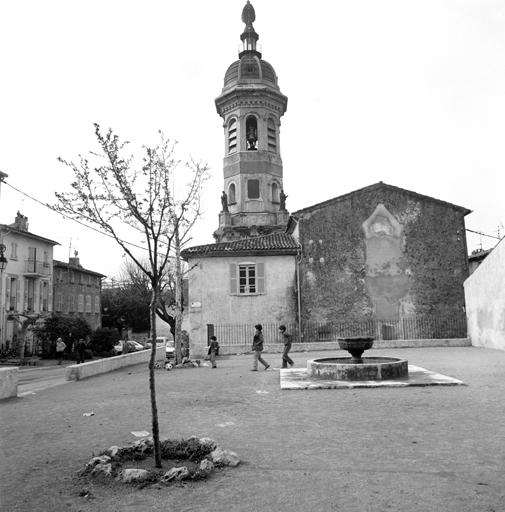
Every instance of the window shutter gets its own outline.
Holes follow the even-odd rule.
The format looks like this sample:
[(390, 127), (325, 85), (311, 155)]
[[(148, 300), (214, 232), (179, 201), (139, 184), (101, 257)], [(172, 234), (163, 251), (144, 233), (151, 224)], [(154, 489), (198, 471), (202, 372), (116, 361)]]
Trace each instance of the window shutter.
[(6, 309), (9, 310), (10, 310), (10, 302), (11, 282), (11, 278), (7, 277), (6, 282), (6, 290), (5, 299)]
[(25, 283), (24, 292), (24, 310), (28, 310), (28, 279), (25, 279), (24, 285)]
[(265, 293), (265, 264), (264, 262), (261, 262), (257, 263), (257, 293)]
[(16, 301), (16, 310), (19, 310), (20, 303), (21, 299), (20, 282), (20, 281), (18, 278), (16, 281), (17, 294)]
[(230, 293), (233, 294), (237, 294), (238, 292), (237, 270), (237, 264), (235, 263), (230, 263)]
[(53, 308), (52, 307), (52, 283), (50, 282), (48, 282), (48, 311), (51, 312)]

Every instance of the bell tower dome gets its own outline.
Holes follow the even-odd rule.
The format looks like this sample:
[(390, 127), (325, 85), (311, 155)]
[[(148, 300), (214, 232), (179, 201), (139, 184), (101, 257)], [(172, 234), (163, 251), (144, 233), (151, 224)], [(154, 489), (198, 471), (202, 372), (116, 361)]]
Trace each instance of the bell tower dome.
[(215, 241), (222, 242), (284, 231), (289, 217), (285, 204), (286, 196), (283, 189), (283, 169), (280, 151), (280, 120), (287, 107), (287, 98), (280, 91), (275, 70), (270, 64), (262, 59), (261, 47), (257, 42), (259, 37), (254, 28), (255, 10), (248, 0), (242, 12), (242, 20), (245, 24), (238, 52), (239, 59), (230, 65), (225, 74), (223, 91), (215, 101), (218, 114), (224, 119), (224, 158), (223, 162), (224, 188), (221, 200), (223, 209), (219, 215), (219, 227), (214, 233)]

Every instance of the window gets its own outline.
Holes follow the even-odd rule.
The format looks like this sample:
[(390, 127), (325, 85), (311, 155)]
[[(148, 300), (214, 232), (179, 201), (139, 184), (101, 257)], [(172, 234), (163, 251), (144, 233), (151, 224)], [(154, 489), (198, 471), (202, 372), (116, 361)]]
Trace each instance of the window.
[(48, 301), (49, 293), (49, 286), (48, 282), (44, 281), (45, 282), (41, 282), (41, 310), (45, 312), (49, 311), (48, 307), (49, 307)]
[(30, 272), (35, 272), (36, 270), (36, 248), (32, 247), (29, 247), (28, 267), (27, 271)]
[(49, 266), (49, 253), (48, 251), (44, 251), (44, 266)]
[(268, 151), (276, 153), (277, 151), (276, 128), (274, 120), (270, 117), (267, 122), (267, 131), (268, 147)]
[(11, 246), (11, 259), (17, 259), (17, 245), (16, 243), (12, 243)]
[(228, 204), (232, 204), (236, 203), (236, 191), (235, 184), (233, 183), (231, 184), (230, 185), (228, 191)]
[(100, 313), (100, 299), (97, 295), (94, 300), (94, 310), (96, 314)]
[(83, 284), (84, 282), (84, 278), (83, 274), (79, 273), (78, 276), (78, 282), (79, 284)]
[(18, 278), (8, 278), (6, 281), (6, 287), (7, 285), (6, 294), (8, 303), (7, 304), (7, 309), (10, 311), (17, 311), (18, 296), (19, 292), (18, 285)]
[(89, 295), (87, 295), (86, 298), (86, 313), (91, 313), (92, 311), (92, 297)]
[(83, 313), (84, 311), (84, 298), (83, 294), (79, 294), (78, 297), (78, 307), (77, 311), (80, 313)]
[(236, 152), (237, 150), (237, 124), (236, 119), (232, 119), (229, 124), (228, 131), (228, 153), (231, 154)]
[(260, 199), (259, 180), (257, 179), (251, 179), (247, 181), (248, 194), (248, 198), (251, 199)]
[(26, 294), (26, 305), (25, 309), (29, 310), (30, 311), (34, 311), (35, 301), (35, 281), (32, 279), (27, 279), (25, 283), (26, 287), (25, 296)]
[(55, 307), (56, 311), (62, 311), (63, 299), (63, 295), (60, 291), (60, 293), (56, 293)]
[(265, 293), (265, 266), (264, 262), (254, 263), (244, 262), (246, 263), (230, 263), (230, 293), (233, 294), (243, 295), (254, 294), (261, 294)]
[(75, 312), (75, 299), (74, 295), (69, 295), (68, 298), (68, 311), (71, 312)]
[(69, 271), (69, 281), (70, 283), (74, 283), (75, 282), (75, 278), (74, 273), (73, 271)]

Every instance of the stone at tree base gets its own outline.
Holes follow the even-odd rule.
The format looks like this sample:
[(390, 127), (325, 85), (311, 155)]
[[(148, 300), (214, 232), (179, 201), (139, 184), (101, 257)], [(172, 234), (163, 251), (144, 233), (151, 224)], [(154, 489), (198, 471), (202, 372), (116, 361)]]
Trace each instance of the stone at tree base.
[(111, 446), (107, 451), (106, 449), (106, 454), (112, 458), (113, 458), (118, 454), (121, 449), (120, 447), (116, 446)]
[(109, 462), (108, 464), (99, 464), (94, 467), (91, 473), (92, 476), (97, 476), (102, 475), (106, 477), (111, 477), (112, 475), (112, 466)]
[(132, 447), (136, 450), (142, 452), (146, 451), (147, 450), (152, 449), (154, 444), (152, 436), (145, 438), (137, 441), (133, 443)]
[(214, 465), (211, 461), (207, 459), (203, 459), (200, 464), (199, 468), (202, 472), (206, 473), (210, 473), (211, 472), (214, 470)]
[(87, 463), (86, 467), (94, 467), (98, 465), (101, 465), (109, 463), (111, 459), (112, 458), (106, 455), (103, 455), (98, 457), (94, 457)]
[(164, 482), (168, 482), (175, 479), (176, 480), (181, 480), (185, 479), (189, 477), (189, 472), (186, 466), (177, 468), (173, 468), (166, 473), (165, 474), (161, 479)]
[[(207, 447), (208, 447), (213, 450), (217, 448), (218, 446), (216, 442), (212, 439), (208, 437), (202, 437), (204, 438), (200, 438), (199, 441), (200, 445)], [(197, 436), (192, 436), (195, 437)]]
[(214, 464), (219, 465), (236, 466), (240, 463), (240, 459), (236, 453), (229, 450), (224, 450), (218, 447), (213, 451), (210, 455)]
[(134, 469), (125, 469), (120, 472), (119, 479), (124, 483), (136, 482), (145, 480), (149, 477), (149, 473), (147, 470), (132, 468)]

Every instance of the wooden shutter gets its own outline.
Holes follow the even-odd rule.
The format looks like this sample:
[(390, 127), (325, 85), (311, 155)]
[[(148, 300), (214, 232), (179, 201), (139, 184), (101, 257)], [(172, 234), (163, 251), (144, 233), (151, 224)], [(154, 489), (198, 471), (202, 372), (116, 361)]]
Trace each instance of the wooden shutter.
[(259, 262), (256, 267), (257, 273), (257, 293), (265, 293), (265, 263), (263, 262)]
[(24, 283), (24, 310), (27, 310), (28, 308), (28, 284), (29, 280), (25, 278)]
[(230, 293), (232, 294), (236, 294), (238, 293), (238, 289), (237, 268), (237, 264), (235, 263), (230, 263)]
[(48, 284), (48, 311), (51, 312), (52, 312), (52, 282), (49, 281)]
[(10, 302), (11, 282), (11, 278), (8, 276), (7, 275), (6, 282), (6, 289), (5, 300), (6, 308), (5, 308), (8, 312), (11, 308), (10, 307)]

